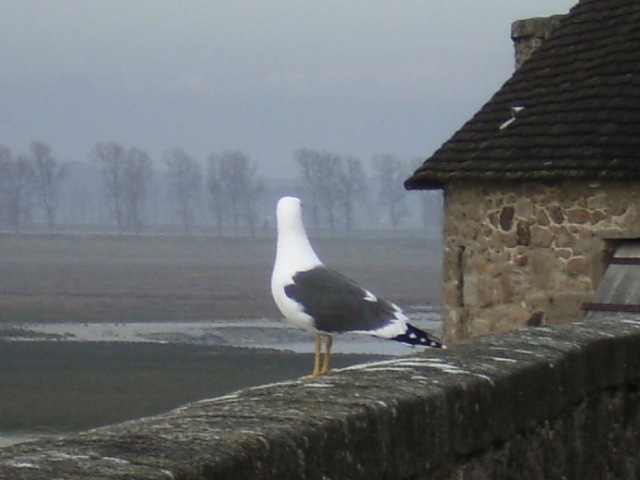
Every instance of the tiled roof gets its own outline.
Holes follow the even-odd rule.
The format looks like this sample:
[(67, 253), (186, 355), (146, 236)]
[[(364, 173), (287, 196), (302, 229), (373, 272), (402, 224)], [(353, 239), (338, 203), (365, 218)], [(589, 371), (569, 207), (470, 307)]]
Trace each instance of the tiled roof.
[(409, 189), (440, 188), (448, 182), (463, 179), (494, 180), (517, 180), (574, 178), (640, 179), (640, 0), (581, 0), (560, 22), (555, 31), (525, 63), (481, 109), (478, 113), (433, 154), (404, 184)]

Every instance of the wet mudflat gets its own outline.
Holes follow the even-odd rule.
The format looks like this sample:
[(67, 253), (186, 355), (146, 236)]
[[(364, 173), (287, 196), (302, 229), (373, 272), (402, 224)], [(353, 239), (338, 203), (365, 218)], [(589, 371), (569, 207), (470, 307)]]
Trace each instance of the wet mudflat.
[[(309, 373), (312, 362), (312, 354), (298, 354), (283, 351), (230, 347), (171, 344), (109, 342), (0, 342), (0, 432), (40, 432), (44, 433), (74, 431), (161, 412), (188, 402), (220, 395), (248, 386), (295, 378)], [(351, 365), (376, 358), (370, 355), (336, 354), (334, 358), (335, 367)]]
[[(269, 293), (268, 283), (273, 253), (273, 238), (232, 240), (198, 237), (157, 237), (0, 235), (0, 385), (0, 443), (24, 439), (23, 435), (74, 431), (165, 411), (188, 402), (223, 394), (245, 387), (294, 378), (310, 373), (312, 358), (312, 340), (307, 334), (294, 330), (280, 319)], [(440, 294), (438, 244), (426, 242), (419, 235), (408, 238), (367, 236), (359, 239), (320, 239), (317, 247), (327, 261), (382, 296), (409, 308), (420, 320), (424, 315), (410, 306), (437, 304)], [(336, 339), (333, 367), (337, 368), (409, 352), (393, 343), (369, 343), (348, 337)], [(427, 326), (433, 326), (433, 319), (427, 318)]]

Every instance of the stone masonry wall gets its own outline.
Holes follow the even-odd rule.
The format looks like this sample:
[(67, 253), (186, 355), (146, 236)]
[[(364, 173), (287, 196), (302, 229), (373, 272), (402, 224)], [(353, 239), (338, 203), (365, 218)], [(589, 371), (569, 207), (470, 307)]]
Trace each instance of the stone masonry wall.
[(640, 476), (640, 319), (629, 314), (602, 317), (549, 327), (522, 329), (465, 341), (446, 350), (428, 349), (417, 355), (357, 366), (308, 381), (292, 381), (243, 390), (226, 396), (190, 404), (167, 413), (68, 436), (0, 448), (0, 478), (15, 480), (57, 479), (74, 480), (234, 480), (356, 480), (514, 480), (637, 480)]
[(512, 23), (511, 30), (511, 37), (514, 43), (515, 55), (515, 63), (516, 69), (520, 67), (542, 43), (545, 39), (549, 37), (564, 15), (554, 15), (549, 17), (540, 17), (518, 20)]
[(552, 324), (574, 320), (582, 314), (580, 307), (594, 291), (604, 272), (615, 238), (630, 237), (640, 234), (640, 189), (636, 183), (567, 182), (551, 184), (531, 183), (451, 183), (444, 188), (443, 325), (445, 341), (449, 343), (473, 336), (530, 325)]

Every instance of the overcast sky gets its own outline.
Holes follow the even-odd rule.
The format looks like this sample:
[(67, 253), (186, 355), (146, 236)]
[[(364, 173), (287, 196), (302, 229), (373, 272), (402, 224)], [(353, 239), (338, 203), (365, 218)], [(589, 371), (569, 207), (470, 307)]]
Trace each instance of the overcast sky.
[(143, 148), (160, 161), (164, 151), (177, 145), (201, 161), (211, 152), (240, 149), (260, 164), (263, 174), (290, 167), (293, 151), (302, 147), (355, 155), (365, 160), (377, 153), (390, 153), (407, 158), (425, 158), (478, 109), (513, 72), (513, 50), (509, 33), (512, 20), (566, 12), (576, 1), (570, 0), (235, 0), (1, 0), (0, 13), (0, 143), (22, 153), (34, 139), (50, 143), (57, 158), (83, 160), (96, 142), (110, 140)]

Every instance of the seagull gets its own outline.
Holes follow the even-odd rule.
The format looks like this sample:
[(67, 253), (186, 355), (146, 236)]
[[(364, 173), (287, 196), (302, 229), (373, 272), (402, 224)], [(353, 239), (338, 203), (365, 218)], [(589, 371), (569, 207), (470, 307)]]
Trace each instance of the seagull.
[[(277, 223), (277, 249), (271, 280), (271, 293), (278, 308), (289, 321), (315, 334), (315, 353), (313, 374), (302, 378), (314, 378), (329, 372), (330, 355), (333, 342), (332, 335), (346, 333), (367, 334), (408, 344), (432, 347), (443, 347), (441, 341), (410, 324), (406, 316), (398, 306), (380, 298), (340, 273), (325, 266), (315, 252), (307, 236), (302, 218), (302, 203), (298, 197), (283, 197), (278, 202), (276, 211)], [(325, 355), (321, 363), (323, 336), (325, 340)]]

